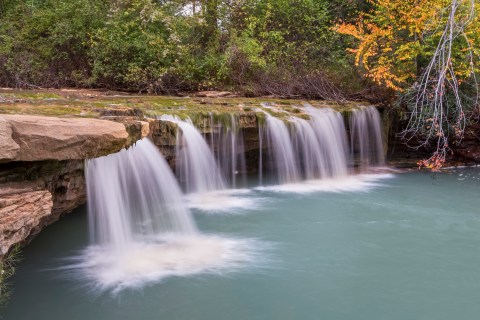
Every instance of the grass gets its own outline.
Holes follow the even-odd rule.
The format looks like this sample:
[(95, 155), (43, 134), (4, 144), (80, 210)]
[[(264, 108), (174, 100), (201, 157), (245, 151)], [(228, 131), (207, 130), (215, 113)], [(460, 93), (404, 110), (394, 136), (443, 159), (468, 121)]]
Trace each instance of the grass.
[(8, 280), (15, 272), (16, 265), (18, 264), (21, 258), (20, 255), (20, 248), (17, 244), (12, 251), (2, 258), (0, 258), (0, 309), (2, 309), (7, 303), (10, 297), (10, 289), (9, 285)]

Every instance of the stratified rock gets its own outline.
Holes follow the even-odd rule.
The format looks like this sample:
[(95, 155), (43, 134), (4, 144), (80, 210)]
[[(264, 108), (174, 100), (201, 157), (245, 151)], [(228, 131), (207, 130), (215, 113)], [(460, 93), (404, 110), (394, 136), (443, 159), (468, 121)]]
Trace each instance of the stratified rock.
[(52, 213), (53, 202), (51, 193), (47, 190), (38, 190), (38, 185), (34, 183), (29, 184), (21, 184), (10, 187), (4, 186), (0, 191), (0, 257), (6, 254), (13, 245), (23, 242), (27, 237), (40, 231), (43, 226), (43, 219)]
[(0, 115), (0, 161), (32, 161), (55, 160), (75, 160), (103, 156), (121, 150), (127, 143), (128, 134), (123, 124), (104, 120), (92, 119), (63, 118), (23, 115)]

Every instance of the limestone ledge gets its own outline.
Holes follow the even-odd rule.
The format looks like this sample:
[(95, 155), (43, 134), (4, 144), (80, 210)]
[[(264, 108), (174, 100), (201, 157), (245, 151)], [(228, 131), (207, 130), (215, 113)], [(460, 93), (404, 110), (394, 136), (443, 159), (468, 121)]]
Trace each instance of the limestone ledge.
[(0, 258), (7, 253), (16, 244), (28, 242), (46, 226), (58, 220), (62, 215), (71, 211), (86, 201), (86, 190), (84, 178), (84, 160), (102, 156), (117, 152), (126, 147), (147, 136), (149, 132), (149, 124), (134, 117), (117, 116), (111, 119), (67, 118), (27, 115), (0, 115)]
[(85, 118), (63, 118), (27, 115), (0, 115), (0, 162), (23, 161), (66, 160), (75, 160), (98, 157), (119, 151), (127, 145), (129, 135), (124, 124), (105, 120)]

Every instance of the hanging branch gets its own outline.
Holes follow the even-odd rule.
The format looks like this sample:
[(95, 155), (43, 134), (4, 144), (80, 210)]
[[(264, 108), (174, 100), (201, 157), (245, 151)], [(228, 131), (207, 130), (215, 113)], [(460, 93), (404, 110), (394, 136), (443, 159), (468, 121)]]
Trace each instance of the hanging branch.
[[(401, 134), (408, 144), (414, 143), (414, 148), (428, 147), (433, 140), (436, 144), (436, 148), (433, 154), (429, 159), (419, 162), (419, 166), (423, 166), (437, 171), (445, 161), (446, 156), (450, 150), (449, 138), (453, 138), (458, 142), (462, 140), (467, 120), (466, 104), (471, 104), (474, 108), (478, 108), (479, 91), (474, 66), (474, 54), (465, 29), (475, 19), (475, 0), (452, 0), (451, 4), (443, 10), (448, 14), (445, 27), (442, 32), (435, 51), (428, 65), (423, 71), (419, 79), (412, 87), (408, 96), (407, 104), (413, 106), (407, 127)], [(473, 99), (468, 99), (467, 95), (463, 94), (460, 86), (464, 84), (458, 79), (452, 53), (454, 42), (464, 40), (466, 44), (467, 59), (469, 59), (469, 66), (470, 80), (473, 85)], [(468, 5), (467, 13), (462, 13), (462, 8)]]

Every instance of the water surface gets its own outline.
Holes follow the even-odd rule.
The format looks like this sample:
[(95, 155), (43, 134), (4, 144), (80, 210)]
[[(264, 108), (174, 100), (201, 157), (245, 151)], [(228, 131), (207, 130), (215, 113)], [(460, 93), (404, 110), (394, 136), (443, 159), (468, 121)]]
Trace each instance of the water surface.
[(399, 174), (366, 191), (293, 193), (270, 189), (255, 189), (241, 194), (252, 206), (217, 212), (194, 211), (201, 232), (241, 239), (253, 239), (262, 253), (253, 263), (231, 273), (194, 275), (189, 277), (171, 277), (140, 290), (126, 290), (115, 295), (90, 291), (84, 280), (75, 278), (63, 271), (54, 269), (63, 263), (62, 259), (74, 255), (88, 245), (86, 210), (82, 207), (47, 229), (23, 250), (24, 259), (12, 280), (13, 296), (3, 315), (6, 320), (102, 319), (229, 320), (265, 319), (280, 320), (302, 319), (362, 320), (389, 319), (465, 320), (477, 319), (480, 311), (480, 169), (467, 169), (435, 175), (418, 173)]

